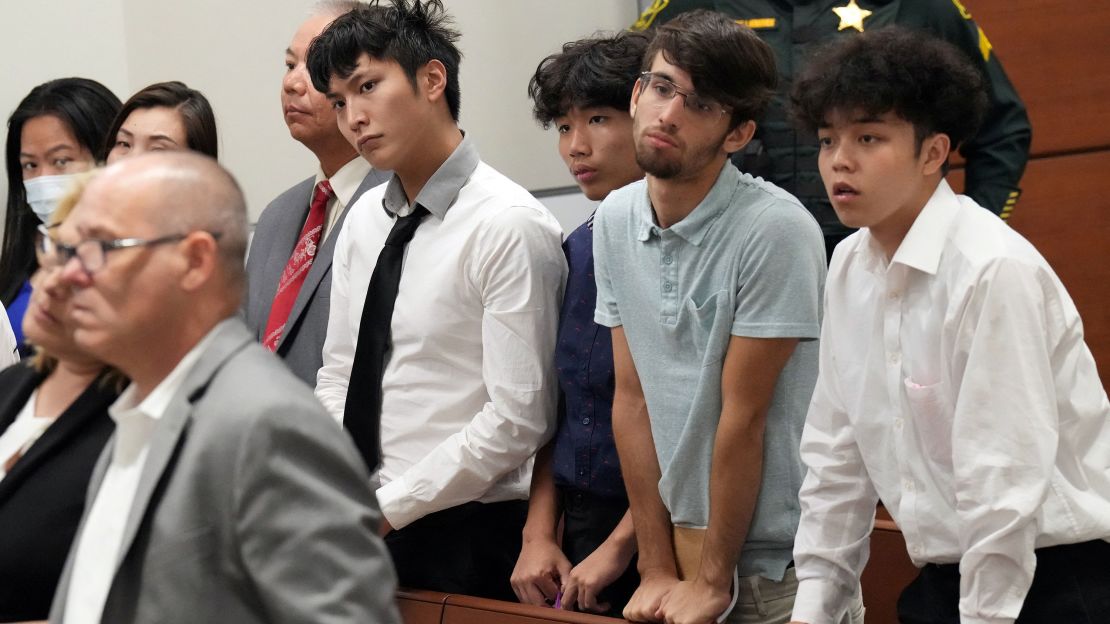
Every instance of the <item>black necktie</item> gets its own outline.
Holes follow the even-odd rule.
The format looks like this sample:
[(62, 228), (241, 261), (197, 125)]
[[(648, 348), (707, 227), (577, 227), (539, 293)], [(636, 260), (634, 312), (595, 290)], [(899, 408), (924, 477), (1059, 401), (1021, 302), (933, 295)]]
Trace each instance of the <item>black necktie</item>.
[(391, 346), (391, 323), (401, 275), (405, 247), (412, 238), (423, 217), (430, 213), (419, 205), (407, 216), (397, 218), (379, 255), (370, 280), (359, 327), (358, 339), (349, 382), (343, 421), (370, 471), (376, 470), (380, 459), (380, 424), (382, 404), (382, 377)]

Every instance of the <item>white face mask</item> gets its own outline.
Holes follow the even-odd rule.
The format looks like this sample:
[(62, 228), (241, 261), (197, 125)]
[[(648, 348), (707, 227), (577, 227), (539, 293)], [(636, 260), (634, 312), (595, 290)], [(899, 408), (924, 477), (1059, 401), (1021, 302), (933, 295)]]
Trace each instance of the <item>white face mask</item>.
[(77, 174), (64, 174), (49, 176), (40, 176), (24, 182), (27, 202), (38, 217), (44, 224), (48, 223), (59, 201), (69, 189)]

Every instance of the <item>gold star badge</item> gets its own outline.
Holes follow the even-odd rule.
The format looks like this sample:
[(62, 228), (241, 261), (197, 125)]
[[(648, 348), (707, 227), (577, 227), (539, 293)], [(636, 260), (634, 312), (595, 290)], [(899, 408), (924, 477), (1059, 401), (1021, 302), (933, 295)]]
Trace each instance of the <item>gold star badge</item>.
[(872, 11), (860, 8), (857, 4), (855, 0), (849, 0), (848, 5), (841, 7), (835, 7), (831, 10), (841, 19), (837, 30), (840, 31), (849, 28), (854, 28), (860, 32), (864, 31), (863, 21), (867, 18), (872, 15)]

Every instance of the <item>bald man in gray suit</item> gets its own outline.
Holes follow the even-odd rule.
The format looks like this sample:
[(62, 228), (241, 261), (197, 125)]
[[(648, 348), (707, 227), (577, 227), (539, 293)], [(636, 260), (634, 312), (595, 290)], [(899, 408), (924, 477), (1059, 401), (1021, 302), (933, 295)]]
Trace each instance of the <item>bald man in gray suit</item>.
[(351, 440), (277, 358), (257, 344), (238, 316), (245, 275), (246, 211), (239, 185), (214, 160), (191, 152), (144, 154), (112, 165), (90, 182), (70, 215), (51, 236), (57, 244), (42, 264), (55, 267), (71, 290), (74, 342), (88, 354), (119, 369), (133, 382), (108, 411), (117, 424), (90, 482), (87, 506), (55, 596), (50, 621), (63, 624), (209, 622), (314, 624), (399, 623), (394, 596), (397, 581), (387, 551), (377, 532), (382, 518), (364, 465)]
[[(327, 329), (332, 259), (335, 241), (349, 208), (366, 190), (389, 180), (389, 172), (374, 171), (358, 154), (337, 128), (335, 112), (323, 94), (314, 89), (304, 66), (308, 45), (336, 17), (359, 5), (353, 0), (330, 0), (317, 5), (312, 15), (299, 26), (285, 53), (286, 71), (281, 90), (282, 111), (291, 136), (312, 151), (320, 164), (316, 174), (282, 193), (265, 208), (256, 226), (247, 264), (248, 294), (244, 310), (247, 323), (262, 344), (279, 355), (297, 376), (313, 387), (322, 361), (322, 348)], [(314, 202), (323, 196), (322, 182), (333, 192), (323, 200), (322, 215), (314, 213)]]

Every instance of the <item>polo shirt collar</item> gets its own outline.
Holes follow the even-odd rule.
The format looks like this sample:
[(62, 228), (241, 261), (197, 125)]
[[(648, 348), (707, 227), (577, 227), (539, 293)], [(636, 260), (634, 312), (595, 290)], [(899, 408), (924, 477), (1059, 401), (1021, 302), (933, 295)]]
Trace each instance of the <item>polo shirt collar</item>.
[[(422, 206), (438, 219), (443, 220), (448, 210), (481, 161), (478, 152), (472, 141), (464, 133), (462, 141), (429, 179), (415, 199), (413, 204)], [(405, 215), (411, 212), (399, 178), (395, 173), (388, 183), (382, 201), (383, 207), (389, 215)]]
[[(716, 181), (707, 194), (691, 213), (668, 229), (691, 244), (699, 246), (716, 220), (728, 209), (741, 177), (740, 171), (727, 160), (723, 165)], [(662, 230), (656, 225), (646, 182), (644, 188), (644, 199), (637, 213), (639, 224), (637, 238), (642, 242), (647, 241), (652, 231)]]

